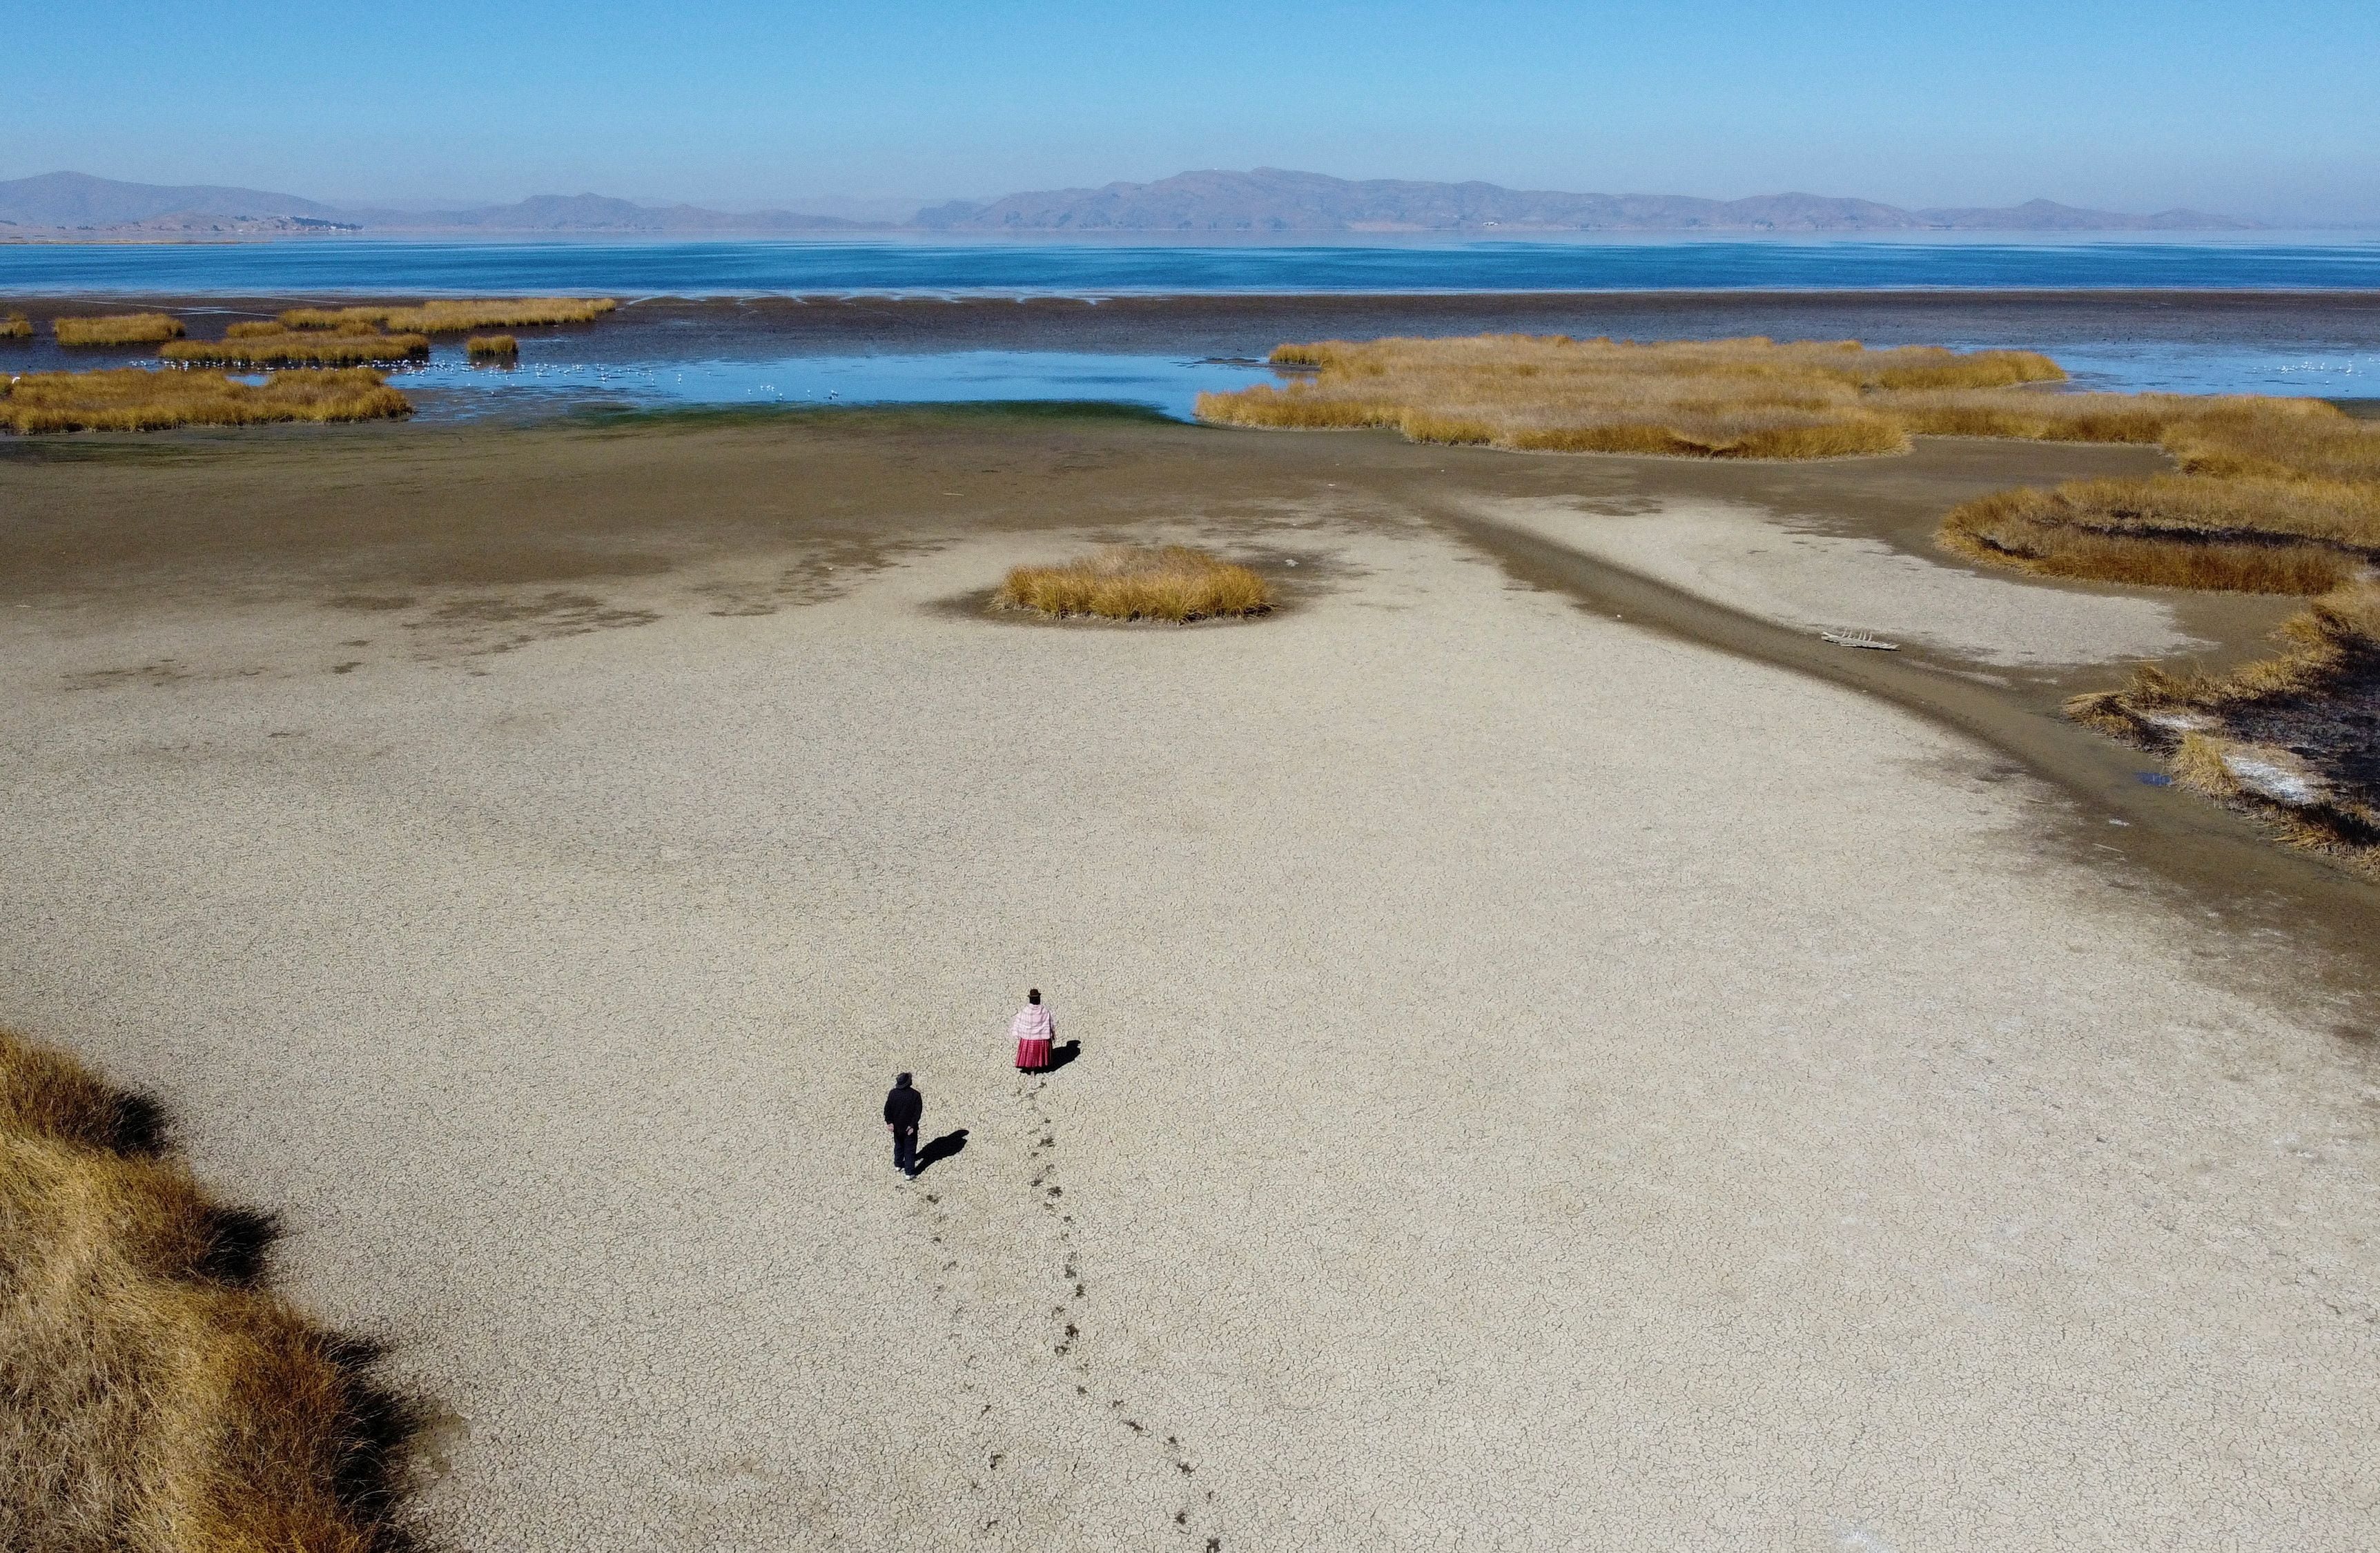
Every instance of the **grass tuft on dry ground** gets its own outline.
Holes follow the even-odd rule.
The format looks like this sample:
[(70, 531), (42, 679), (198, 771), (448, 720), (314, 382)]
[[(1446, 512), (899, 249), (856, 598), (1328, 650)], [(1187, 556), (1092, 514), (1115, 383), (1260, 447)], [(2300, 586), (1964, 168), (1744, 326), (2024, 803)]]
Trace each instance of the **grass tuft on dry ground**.
[(185, 333), (183, 322), (164, 313), (152, 313), (56, 318), (53, 323), (54, 334), (60, 345), (103, 346), (152, 344), (180, 338)]
[(1190, 547), (1107, 546), (1080, 560), (1058, 565), (1021, 566), (1012, 569), (992, 601), (997, 607), (1030, 610), (1055, 616), (1093, 616), (1122, 620), (1158, 620), (1180, 623), (1207, 618), (1253, 615), (1271, 608), (1271, 587), (1254, 571)]
[(2364, 872), (2380, 878), (2380, 580), (2366, 576), (2325, 595), (2280, 627), (2281, 653), (2221, 674), (2174, 674), (2151, 664), (2138, 665), (2126, 687), (2076, 697), (2066, 705), (2069, 716), (2125, 741), (2168, 755), (2176, 776), (2185, 784), (2269, 818), (2295, 843), (2343, 856)]
[(296, 309), (280, 313), (278, 322), (294, 330), (356, 330), (376, 329), (432, 334), (464, 333), (474, 329), (554, 325), (592, 322), (615, 309), (618, 304), (611, 298), (526, 297), (515, 298), (431, 300), (414, 306), (363, 306), (340, 309)]
[(514, 358), (520, 353), (517, 338), (508, 333), (491, 335), (473, 335), (466, 343), (467, 357), (472, 358)]
[(395, 1412), (367, 1378), (354, 1347), (319, 1329), (257, 1281), (267, 1221), (220, 1205), (161, 1148), (153, 1109), (112, 1088), (68, 1059), (0, 1029), (0, 1547), (71, 1553), (370, 1553), (394, 1543), (390, 1469), (401, 1431)]
[(160, 354), (165, 359), (177, 362), (255, 366), (350, 366), (422, 359), (429, 356), (431, 345), (427, 334), (336, 331), (322, 332), (237, 325), (220, 341), (182, 341), (164, 346)]
[(261, 386), (237, 382), (219, 371), (130, 369), (27, 374), (0, 384), (0, 426), (19, 434), (84, 431), (146, 431), (189, 425), (242, 425), (288, 421), (347, 421), (398, 417), (410, 413), (410, 402), (370, 369), (284, 371), (271, 375)]

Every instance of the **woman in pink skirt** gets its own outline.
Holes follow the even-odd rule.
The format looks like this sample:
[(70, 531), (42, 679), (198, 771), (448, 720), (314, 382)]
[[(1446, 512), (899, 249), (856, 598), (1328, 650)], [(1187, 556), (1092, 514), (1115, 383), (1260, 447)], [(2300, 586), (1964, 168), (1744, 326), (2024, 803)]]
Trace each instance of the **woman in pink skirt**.
[(1042, 1004), (1040, 992), (1036, 989), (1028, 990), (1026, 1005), (1013, 1018), (1011, 1032), (1016, 1042), (1015, 1066), (1021, 1071), (1038, 1073), (1047, 1070), (1050, 1062), (1054, 1023), (1048, 1008)]

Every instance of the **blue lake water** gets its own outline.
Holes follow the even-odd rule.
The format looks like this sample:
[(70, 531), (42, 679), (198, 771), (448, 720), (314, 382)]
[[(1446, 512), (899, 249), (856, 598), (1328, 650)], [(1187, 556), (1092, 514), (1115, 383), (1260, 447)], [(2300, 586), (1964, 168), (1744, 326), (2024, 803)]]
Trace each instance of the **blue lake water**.
[[(876, 355), (795, 355), (755, 359), (641, 361), (539, 360), (539, 342), (528, 341), (520, 366), (505, 369), (473, 364), (442, 348), (432, 362), (393, 371), (391, 381), (423, 401), (425, 412), (442, 419), (538, 411), (589, 404), (804, 404), (1098, 401), (1136, 404), (1186, 419), (1198, 394), (1284, 380), (1258, 364), (1179, 357), (1050, 351), (981, 350)], [(2255, 393), (2346, 398), (2380, 397), (2380, 350), (2320, 354), (2270, 350), (2252, 346), (2114, 346), (2057, 350), (2078, 389), (2127, 392)], [(1950, 342), (1978, 348), (2002, 342)]]
[(856, 405), (876, 403), (1100, 402), (1139, 405), (1187, 419), (1198, 393), (1280, 380), (1262, 367), (1159, 356), (1042, 351), (964, 351), (878, 355), (806, 355), (760, 359), (700, 359), (644, 362), (539, 361), (533, 341), (519, 366), (502, 368), (468, 363), (458, 352), (390, 373), (391, 380), (438, 419), (465, 419), (599, 405)]
[[(1256, 359), (1281, 339), (1508, 328), (1643, 338), (1744, 334), (2046, 350), (2085, 388), (2380, 396), (2380, 235), (2260, 233), (2169, 237), (1391, 240), (1280, 246), (1026, 240), (315, 240), (226, 245), (0, 245), (0, 296), (167, 298), (199, 335), (270, 309), (242, 297), (564, 294), (614, 296), (632, 305), (590, 328), (522, 331), (522, 361), (511, 370), (469, 366), (448, 340), (430, 363), (392, 373), (431, 419), (549, 413), (579, 406), (1091, 400), (1132, 403), (1186, 417), (1197, 393), (1272, 379)], [(22, 370), (113, 363), (90, 353), (61, 353), (43, 334), (0, 358)], [(675, 303), (638, 298), (810, 298)], [(2264, 300), (2224, 302), (2216, 293), (2257, 293)]]
[(435, 294), (554, 292), (695, 296), (794, 294), (1056, 295), (1763, 289), (2043, 288), (2380, 289), (2380, 236), (2253, 234), (2166, 239), (2107, 237), (1990, 240), (1771, 238), (1432, 241), (1223, 246), (1122, 242), (866, 240), (546, 241), (299, 240), (246, 245), (0, 245), (0, 293)]

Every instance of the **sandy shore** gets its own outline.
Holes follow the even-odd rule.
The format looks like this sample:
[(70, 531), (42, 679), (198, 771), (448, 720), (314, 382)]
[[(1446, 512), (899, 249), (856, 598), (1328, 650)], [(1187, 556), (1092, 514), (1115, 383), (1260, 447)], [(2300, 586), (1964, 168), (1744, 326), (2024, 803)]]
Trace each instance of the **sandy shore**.
[[(2367, 1441), (2380, 1420), (2380, 1084), (2368, 1031), (2336, 1001), (2256, 993), (2281, 944), (2157, 883), (2095, 806), (1877, 697), (1692, 644), (1523, 580), (1435, 515), (1514, 502), (1653, 500), (1626, 461), (1524, 459), (1343, 439), (884, 418), (836, 429), (532, 438), (377, 429), (114, 462), (0, 465), (0, 683), (14, 714), (0, 771), (0, 1015), (168, 1097), (209, 1178), (285, 1216), (285, 1283), (335, 1324), (387, 1338), (398, 1374), (437, 1406), (419, 1508), (456, 1547), (1984, 1547), (2362, 1549), (2380, 1504)], [(958, 602), (1010, 564), (1121, 534), (1203, 539), (1255, 559), (1293, 591), (1274, 620), (1188, 631), (1049, 628), (984, 620)], [(1791, 515), (1856, 487), (1876, 530), (2008, 469), (1956, 448), (1855, 471), (1695, 471), (1666, 491)], [(874, 1107), (904, 1066), (965, 1147), (910, 1185), (893, 1178)], [(1007, 1071), (1003, 1021), (1026, 983), (1047, 989), (1080, 1058), (1043, 1082)], [(2204, 624), (2108, 609), (2112, 656)], [(2029, 649), (1983, 610), (1959, 625), (1979, 660)]]
[(2202, 652), (2219, 644), (2186, 634), (2170, 599), (2051, 585), (1897, 550), (1878, 538), (1825, 533), (1755, 506), (1692, 500), (1656, 504), (1650, 511), (1605, 512), (1559, 501), (1482, 503), (1478, 514), (1746, 614), (1805, 633), (1852, 631), (1922, 641), (1955, 657), (1998, 667), (2109, 663)]

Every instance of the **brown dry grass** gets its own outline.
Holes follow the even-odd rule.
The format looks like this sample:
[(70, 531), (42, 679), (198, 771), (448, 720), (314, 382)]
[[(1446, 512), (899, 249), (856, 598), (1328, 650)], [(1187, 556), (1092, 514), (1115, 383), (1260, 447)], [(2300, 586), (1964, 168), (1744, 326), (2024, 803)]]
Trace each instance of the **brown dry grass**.
[(261, 386), (234, 382), (220, 371), (130, 369), (23, 375), (0, 385), (0, 426), (19, 434), (94, 430), (141, 431), (188, 425), (240, 425), (298, 420), (347, 421), (404, 416), (412, 406), (377, 372), (366, 369), (329, 371), (303, 370), (274, 373)]
[(1057, 616), (1095, 616), (1123, 620), (1148, 619), (1181, 623), (1210, 617), (1250, 615), (1267, 611), (1272, 604), (1271, 588), (1256, 572), (1189, 547), (1109, 546), (1075, 562), (1057, 565), (1022, 566), (1012, 569), (992, 601), (998, 607), (1026, 609)]
[[(2230, 762), (2243, 755), (2273, 767), (2305, 766), (2297, 751), (2270, 748), (2244, 734), (2260, 710), (2280, 707), (2350, 710), (2359, 693), (2368, 700), (2380, 668), (2380, 579), (2361, 577), (2313, 601), (2275, 633), (2284, 650), (2222, 674), (2171, 673), (2152, 664), (2137, 665), (2126, 687), (2075, 697), (2065, 707), (2070, 717), (2133, 744), (2168, 753), (2177, 779), (2199, 791), (2263, 814), (2291, 842), (2340, 855), (2364, 872), (2380, 874), (2380, 795), (2325, 781), (2309, 803), (2284, 802), (2240, 783)], [(2325, 742), (2346, 750), (2370, 734), (2344, 730), (2310, 745), (2318, 776)]]
[(350, 309), (299, 309), (286, 310), (277, 315), (274, 322), (282, 329), (369, 334), (379, 332), (382, 321), (397, 309), (387, 308), (358, 308)]
[(1388, 427), (1419, 442), (1482, 444), (1525, 451), (1596, 452), (1706, 457), (1795, 459), (1892, 453), (1907, 448), (1907, 431), (1878, 402), (1890, 394), (2062, 381), (2065, 374), (2046, 358), (2024, 352), (1958, 353), (1928, 346), (1871, 351), (1854, 342), (1779, 344), (1765, 339), (1637, 344), (1551, 336), (1487, 336), (1284, 346), (1272, 353), (1275, 365), (1317, 369), (1313, 381), (1199, 396), (1197, 415), (1218, 423), (1283, 428)]
[(431, 348), (429, 337), (421, 334), (333, 333), (278, 331), (235, 335), (219, 341), (182, 341), (164, 346), (160, 355), (168, 361), (251, 366), (351, 366), (427, 358)]
[(152, 344), (180, 338), (185, 332), (182, 322), (167, 314), (152, 313), (56, 318), (52, 324), (55, 337), (62, 346), (116, 346)]
[(368, 1553), (395, 1539), (385, 1520), (396, 1415), (364, 1377), (357, 1354), (255, 1281), (265, 1225), (212, 1199), (179, 1162), (160, 1153), (150, 1110), (67, 1059), (0, 1030), (0, 1547), (42, 1553)]
[(1636, 344), (1524, 336), (1283, 346), (1272, 354), (1276, 365), (1318, 369), (1313, 382), (1201, 395), (1197, 413), (1212, 422), (1267, 427), (1392, 427), (1415, 441), (1476, 443), (1520, 450), (1799, 459), (1900, 451), (1913, 435), (1935, 435), (2163, 445), (2180, 464), (2180, 475), (1994, 493), (1952, 511), (1940, 532), (1944, 546), (1970, 558), (2062, 576), (2190, 588), (2311, 594), (2329, 590), (2380, 556), (2380, 424), (2359, 421), (2317, 400), (2046, 393), (2030, 386), (2063, 379), (2055, 363), (2030, 352), (1955, 353), (1928, 346), (1871, 351), (1853, 342), (1779, 345), (1764, 339)]
[(431, 300), (412, 307), (364, 306), (337, 309), (296, 309), (280, 313), (279, 320), (287, 328), (309, 330), (353, 330), (377, 328), (431, 334), (467, 332), (475, 329), (552, 325), (591, 322), (617, 309), (613, 298), (527, 297), (519, 298)]
[(31, 322), (22, 312), (13, 312), (0, 319), (0, 340), (16, 340), (31, 338), (33, 332)]
[(2362, 491), (2184, 476), (2078, 481), (2046, 491), (2031, 488), (1998, 492), (1960, 505), (1946, 517), (1939, 537), (1945, 548), (1971, 558), (2050, 576), (2190, 588), (2313, 595), (2338, 588), (2380, 549), (2380, 488)]
[(2171, 711), (2216, 713), (2243, 702), (2318, 693), (2335, 680), (2359, 653), (2380, 651), (2380, 579), (2360, 578), (2319, 599), (2283, 624), (2275, 636), (2284, 649), (2277, 656), (2254, 661), (2225, 673), (2176, 675), (2146, 662), (2136, 666), (2126, 689), (2081, 696), (2067, 703), (2070, 714), (2104, 724), (2104, 714), (2116, 709), (2133, 714)]
[(490, 335), (474, 335), (466, 342), (467, 357), (475, 358), (506, 358), (517, 357), (519, 348), (517, 338), (508, 334)]
[(1957, 507), (1945, 519), (1939, 538), (1946, 548), (1972, 558), (2046, 574), (2111, 581), (2246, 591), (2315, 594), (2339, 587), (2362, 566), (2380, 559), (2380, 425), (2359, 421), (2319, 401), (2283, 398), (2078, 395), (2041, 425), (2027, 419), (2008, 427), (1988, 417), (1982, 434), (2052, 436), (2063, 440), (2155, 442), (2174, 455), (2183, 473), (2145, 479), (2069, 482), (2053, 490), (2000, 491)]

